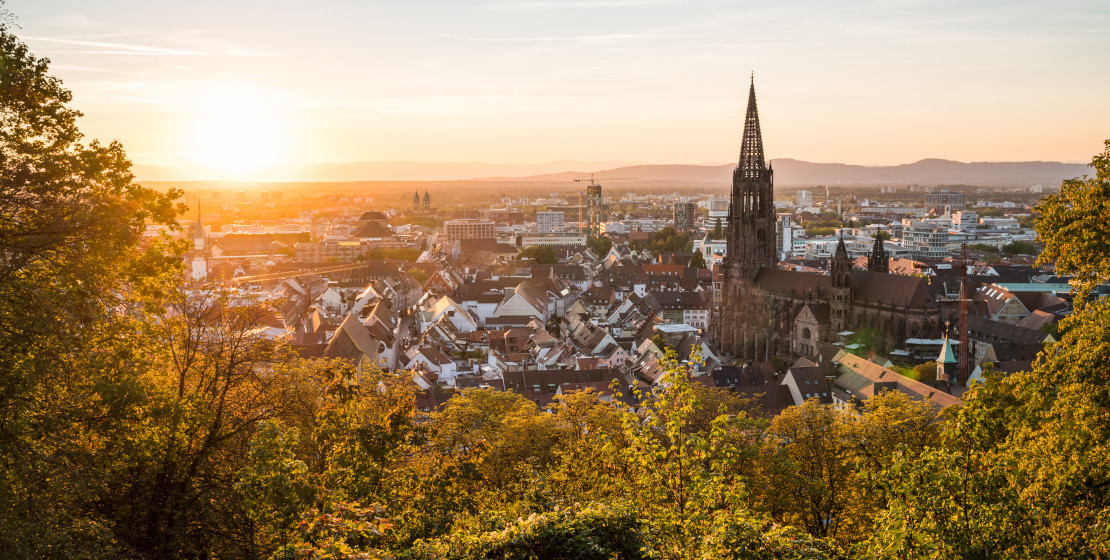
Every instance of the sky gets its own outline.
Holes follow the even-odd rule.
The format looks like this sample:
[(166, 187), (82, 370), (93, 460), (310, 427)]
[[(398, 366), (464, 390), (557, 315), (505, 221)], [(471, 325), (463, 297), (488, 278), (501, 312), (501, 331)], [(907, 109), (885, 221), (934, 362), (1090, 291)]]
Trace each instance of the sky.
[(79, 125), (88, 137), (121, 141), (134, 163), (169, 168), (183, 178), (253, 178), (277, 167), (322, 162), (387, 161), (525, 163), (555, 162), (723, 163), (737, 160), (749, 82), (753, 72), (767, 157), (872, 165), (904, 164), (931, 157), (967, 161), (1089, 161), (1110, 133), (1110, 1), (983, 1), (613, 0), (290, 1), (284, 0), (6, 0), (19, 28), (13, 29), (74, 93), (73, 105), (85, 114)]

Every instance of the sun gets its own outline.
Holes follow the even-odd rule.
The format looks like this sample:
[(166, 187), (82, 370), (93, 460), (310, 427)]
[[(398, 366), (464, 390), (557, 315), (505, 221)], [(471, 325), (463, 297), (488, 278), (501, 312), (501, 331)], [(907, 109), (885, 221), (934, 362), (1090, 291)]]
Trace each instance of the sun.
[(210, 171), (227, 177), (240, 178), (276, 165), (283, 160), (286, 137), (282, 125), (262, 100), (237, 91), (210, 95), (210, 99), (198, 106), (197, 117), (191, 121), (191, 159)]

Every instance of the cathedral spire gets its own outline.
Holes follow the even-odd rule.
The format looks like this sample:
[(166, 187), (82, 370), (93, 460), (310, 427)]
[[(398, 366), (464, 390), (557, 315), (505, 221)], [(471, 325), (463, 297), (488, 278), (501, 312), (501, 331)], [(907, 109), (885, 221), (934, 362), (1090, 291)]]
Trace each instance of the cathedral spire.
[(870, 272), (889, 273), (889, 262), (881, 234), (876, 234), (875, 241), (872, 250), (872, 254), (868, 257), (867, 267)]
[(762, 141), (754, 85), (754, 72), (753, 74), (749, 94), (742, 140), (739, 165), (745, 176), (754, 177), (761, 171), (765, 169), (764, 151)]

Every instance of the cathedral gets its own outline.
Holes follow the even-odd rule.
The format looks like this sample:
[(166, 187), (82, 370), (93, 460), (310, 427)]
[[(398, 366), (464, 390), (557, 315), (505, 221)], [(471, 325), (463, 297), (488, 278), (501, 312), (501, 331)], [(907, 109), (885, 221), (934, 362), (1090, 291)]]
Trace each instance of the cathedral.
[(910, 338), (940, 338), (944, 319), (951, 310), (946, 297), (920, 277), (888, 274), (888, 261), (881, 240), (877, 239), (866, 270), (855, 270), (841, 239), (827, 275), (779, 269), (776, 251), (776, 216), (773, 201), (773, 169), (765, 160), (753, 79), (747, 106), (739, 162), (733, 174), (726, 241), (726, 253), (721, 272), (721, 306), (711, 334), (720, 352), (740, 358), (765, 360), (773, 356), (787, 357), (816, 356), (822, 345), (836, 341), (840, 333), (865, 329), (882, 336), (882, 346), (893, 347)]

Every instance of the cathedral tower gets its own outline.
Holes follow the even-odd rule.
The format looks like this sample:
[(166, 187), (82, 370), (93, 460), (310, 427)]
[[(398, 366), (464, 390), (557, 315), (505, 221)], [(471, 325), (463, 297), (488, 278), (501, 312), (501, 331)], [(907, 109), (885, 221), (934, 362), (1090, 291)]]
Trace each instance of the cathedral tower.
[(734, 171), (728, 221), (729, 225), (726, 243), (725, 275), (729, 278), (738, 278), (750, 282), (754, 279), (760, 268), (776, 266), (777, 261), (775, 247), (776, 226), (773, 199), (773, 171), (765, 162), (753, 79), (749, 93), (739, 162)]
[(723, 265), (722, 303), (714, 335), (721, 352), (752, 358), (769, 353), (766, 344), (772, 318), (766, 308), (766, 303), (753, 288), (753, 282), (761, 269), (774, 267), (777, 263), (776, 242), (776, 219), (773, 201), (773, 171), (765, 162), (753, 78), (750, 88), (738, 166), (734, 169), (726, 239), (726, 254)]
[(868, 258), (867, 265), (867, 269), (872, 272), (889, 273), (889, 260), (885, 251), (885, 246), (880, 235), (876, 234), (875, 240), (871, 255)]
[(842, 237), (838, 243), (836, 252), (830, 263), (831, 289), (830, 299), (831, 321), (834, 330), (841, 332), (847, 329), (850, 324), (851, 306), (851, 287), (852, 265)]

